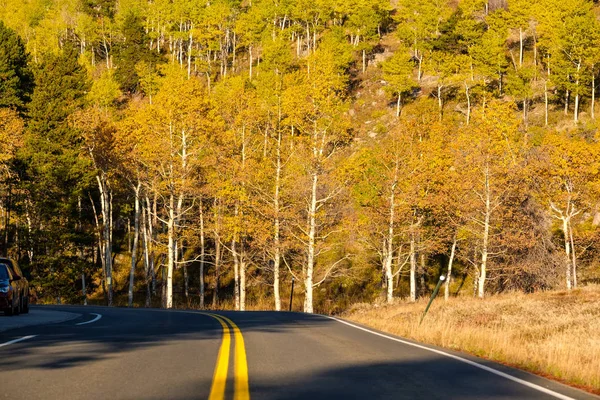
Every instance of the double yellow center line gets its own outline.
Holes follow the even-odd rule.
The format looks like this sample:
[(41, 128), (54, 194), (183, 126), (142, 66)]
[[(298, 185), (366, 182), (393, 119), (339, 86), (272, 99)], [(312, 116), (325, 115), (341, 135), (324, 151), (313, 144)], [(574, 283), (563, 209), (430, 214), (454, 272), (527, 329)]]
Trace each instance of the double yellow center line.
[(234, 322), (228, 318), (220, 315), (209, 313), (201, 313), (215, 319), (220, 323), (223, 329), (223, 335), (214, 372), (209, 400), (224, 400), (229, 366), (231, 342), (231, 331), (232, 329), (235, 342), (234, 365), (234, 400), (250, 400), (247, 361), (243, 336), (240, 330)]

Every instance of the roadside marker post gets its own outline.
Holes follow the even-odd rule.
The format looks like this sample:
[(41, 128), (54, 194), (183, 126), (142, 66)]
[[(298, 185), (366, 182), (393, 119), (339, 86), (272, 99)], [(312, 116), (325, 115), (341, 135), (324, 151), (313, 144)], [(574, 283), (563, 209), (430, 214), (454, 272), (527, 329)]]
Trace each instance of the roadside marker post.
[(434, 299), (437, 295), (442, 284), (445, 280), (445, 276), (441, 275), (437, 284), (433, 292), (425, 310), (420, 320), (419, 326), (421, 324), (431, 305)]
[(295, 281), (294, 277), (292, 277), (291, 290), (290, 296), (289, 309), (290, 313), (292, 310), (293, 299), (294, 285)]

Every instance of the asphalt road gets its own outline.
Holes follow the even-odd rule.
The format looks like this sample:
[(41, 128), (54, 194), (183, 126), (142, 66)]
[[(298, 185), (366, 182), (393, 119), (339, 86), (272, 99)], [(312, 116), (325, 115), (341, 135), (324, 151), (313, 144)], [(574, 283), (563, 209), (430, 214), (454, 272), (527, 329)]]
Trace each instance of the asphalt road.
[(255, 312), (236, 313), (232, 312), (208, 313), (155, 310), (65, 306), (40, 308), (81, 314), (79, 318), (54, 324), (19, 328), (0, 333), (0, 399), (208, 399), (212, 400), (229, 399), (450, 399), (599, 399), (594, 396), (530, 374), (459, 353), (407, 341), (322, 316), (293, 313)]
[(32, 308), (28, 314), (22, 314), (17, 317), (7, 316), (3, 313), (0, 313), (0, 332), (12, 329), (30, 326), (62, 322), (80, 317), (81, 314), (59, 311), (43, 310), (39, 308)]

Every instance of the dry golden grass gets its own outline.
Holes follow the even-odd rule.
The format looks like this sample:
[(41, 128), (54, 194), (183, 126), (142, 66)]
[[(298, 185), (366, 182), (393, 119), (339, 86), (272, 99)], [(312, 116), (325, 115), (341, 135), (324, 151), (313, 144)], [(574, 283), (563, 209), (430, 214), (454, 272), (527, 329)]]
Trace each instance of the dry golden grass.
[(600, 285), (575, 290), (570, 293), (559, 291), (530, 294), (513, 293), (490, 297), (484, 300), (463, 297), (450, 299), (446, 304), (441, 297), (436, 300), (420, 326), (419, 320), (426, 305), (426, 299), (413, 304), (408, 303), (380, 306), (356, 305), (343, 316), (348, 319), (389, 333), (448, 348), (462, 351), (517, 367), (573, 385), (600, 394)]

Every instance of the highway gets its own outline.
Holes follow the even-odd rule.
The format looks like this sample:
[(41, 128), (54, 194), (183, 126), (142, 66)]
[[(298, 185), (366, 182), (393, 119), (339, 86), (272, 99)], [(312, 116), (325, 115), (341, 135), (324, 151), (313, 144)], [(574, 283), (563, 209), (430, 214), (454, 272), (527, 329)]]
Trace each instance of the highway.
[(264, 400), (299, 399), (599, 399), (592, 395), (534, 375), (460, 353), (420, 344), (367, 329), (351, 323), (323, 316), (281, 312), (214, 312), (63, 306), (33, 308), (81, 314), (77, 318), (53, 324), (23, 327), (0, 332), (0, 399), (207, 399)]

